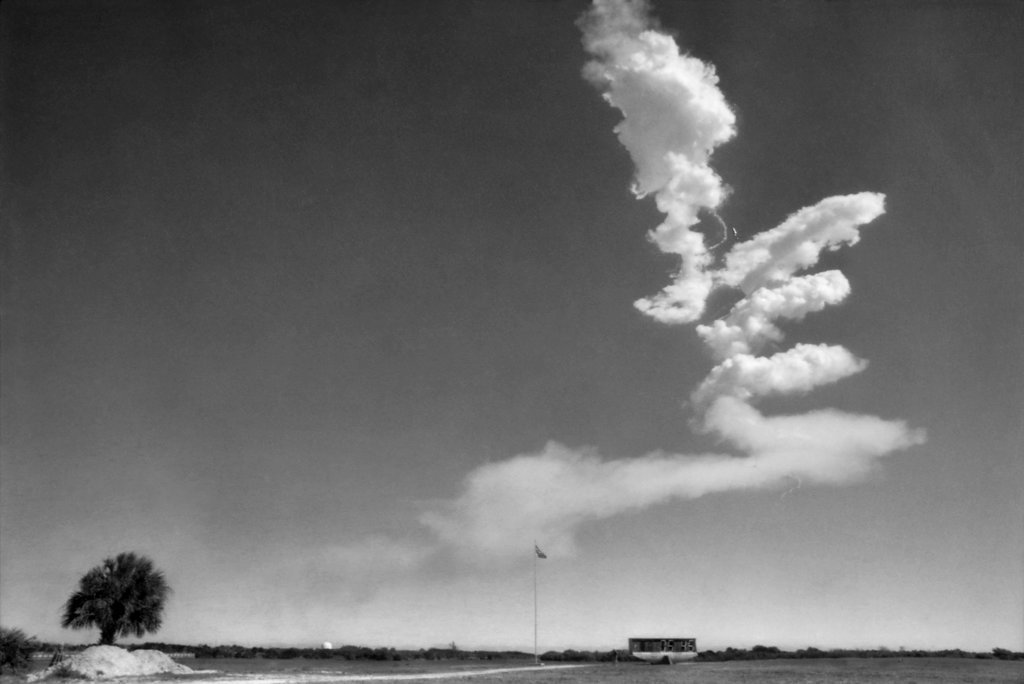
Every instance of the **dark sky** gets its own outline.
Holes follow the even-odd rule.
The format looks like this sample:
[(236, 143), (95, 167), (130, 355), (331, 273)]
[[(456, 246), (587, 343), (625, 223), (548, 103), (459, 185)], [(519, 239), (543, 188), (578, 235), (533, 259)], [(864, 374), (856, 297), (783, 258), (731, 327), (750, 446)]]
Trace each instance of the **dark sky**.
[[(190, 642), (444, 644), (524, 647), (530, 636), (528, 567), (483, 574), (449, 555), (416, 519), (426, 506), (455, 497), (472, 469), (558, 443), (595, 447), (608, 458), (717, 449), (714, 438), (692, 432), (682, 403), (714, 364), (690, 327), (665, 328), (639, 316), (631, 303), (662, 288), (675, 263), (643, 238), (661, 220), (651, 201), (631, 198), (631, 162), (611, 131), (619, 117), (579, 75), (585, 59), (576, 24), (583, 2), (217, 2), (150, 3), (6, 1), (2, 8), (2, 514), (0, 602), (6, 621), (49, 639), (92, 638), (59, 631), (55, 615), (79, 575), (106, 556), (130, 548), (150, 554), (177, 589), (163, 638)], [(1023, 212), (1024, 4), (687, 2), (658, 4), (653, 12), (686, 50), (714, 65), (738, 119), (739, 136), (716, 151), (712, 164), (734, 192), (720, 212), (743, 240), (828, 195), (871, 190), (887, 194), (887, 210), (857, 246), (826, 256), (853, 284), (849, 301), (788, 328), (793, 340), (842, 343), (871, 364), (864, 373), (810, 395), (765, 402), (768, 413), (828, 406), (904, 420), (929, 432), (928, 444), (892, 457), (878, 477), (850, 487), (715, 496), (660, 506), (584, 527), (576, 555), (549, 562), (551, 646), (621, 646), (621, 629), (687, 631), (725, 643), (1020, 648), (1024, 618), (1021, 455), (1024, 394)], [(694, 588), (676, 598), (591, 604), (586, 597), (616, 595), (638, 574)], [(779, 599), (752, 602), (752, 581)], [(732, 302), (712, 300), (712, 316)]]

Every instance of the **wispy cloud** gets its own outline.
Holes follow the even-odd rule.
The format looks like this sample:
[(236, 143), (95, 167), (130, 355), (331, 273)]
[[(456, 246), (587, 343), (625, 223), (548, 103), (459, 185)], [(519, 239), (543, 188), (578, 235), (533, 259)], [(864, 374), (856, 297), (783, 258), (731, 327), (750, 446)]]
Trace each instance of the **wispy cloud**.
[(899, 421), (826, 409), (796, 415), (764, 416), (752, 405), (761, 397), (805, 392), (864, 370), (868, 363), (838, 344), (799, 344), (766, 357), (757, 355), (766, 344), (784, 341), (776, 320), (801, 320), (805, 315), (842, 302), (851, 288), (840, 271), (796, 275), (818, 263), (822, 252), (858, 243), (861, 228), (884, 213), (884, 195), (868, 192), (830, 197), (792, 214), (782, 223), (716, 256), (695, 227), (725, 201), (727, 188), (709, 164), (712, 151), (735, 135), (735, 117), (718, 87), (714, 67), (680, 52), (673, 38), (653, 29), (645, 3), (625, 0), (597, 0), (580, 22), (584, 45), (593, 58), (583, 73), (625, 117), (614, 130), (636, 166), (635, 195), (653, 195), (665, 220), (648, 235), (662, 251), (680, 256), (679, 270), (662, 292), (636, 302), (637, 309), (659, 322), (669, 324), (698, 322), (711, 292), (719, 288), (737, 289), (744, 295), (726, 316), (696, 328), (718, 363), (691, 395), (697, 429), (718, 435), (735, 453), (696, 455), (654, 453), (638, 458), (604, 460), (591, 448), (576, 449), (552, 442), (539, 452), (481, 466), (467, 476), (460, 496), (422, 515), (421, 522), (466, 556), (495, 558), (524, 553), (537, 538), (553, 553), (571, 553), (578, 525), (674, 499), (690, 499), (715, 492), (780, 486), (794, 478), (806, 483), (843, 484), (861, 480), (884, 455), (924, 442), (924, 433)]
[(412, 541), (380, 535), (371, 535), (347, 544), (329, 544), (317, 547), (306, 547), (292, 556), (279, 558), (267, 567), (258, 570), (274, 585), (305, 588), (313, 597), (327, 591), (332, 595), (345, 595), (351, 599), (365, 600), (386, 581), (398, 580), (420, 569), (429, 559), (437, 548)]
[(343, 573), (347, 576), (378, 575), (384, 570), (404, 571), (416, 568), (428, 558), (431, 552), (425, 547), (411, 544), (405, 541), (383, 536), (371, 536), (348, 545), (334, 545), (323, 547), (309, 562), (311, 567), (325, 569)]

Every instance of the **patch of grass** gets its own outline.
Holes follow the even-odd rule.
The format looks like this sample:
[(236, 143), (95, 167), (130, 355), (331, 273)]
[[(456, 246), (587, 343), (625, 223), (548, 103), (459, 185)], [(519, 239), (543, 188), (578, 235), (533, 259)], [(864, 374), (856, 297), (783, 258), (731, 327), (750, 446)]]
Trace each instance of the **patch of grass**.
[(52, 671), (50, 676), (54, 678), (65, 679), (79, 678), (76, 672), (72, 669), (69, 661), (63, 660), (54, 666), (54, 670)]
[(852, 658), (846, 659), (752, 661), (677, 664), (672, 666), (657, 666), (645, 664), (599, 664), (570, 670), (530, 671), (479, 676), (469, 679), (452, 677), (432, 680), (429, 684), (593, 684), (814, 684), (821, 682), (844, 684), (958, 684), (965, 682), (980, 684), (1024, 684), (1024, 674), (1019, 662), (993, 660), (946, 658), (882, 659)]
[(427, 684), (813, 684), (821, 682), (844, 684), (950, 684), (968, 682), (976, 684), (1024, 684), (1024, 669), (1019, 661), (972, 658), (890, 658), (849, 658), (785, 659), (756, 661), (694, 662), (669, 666), (657, 666), (644, 663), (594, 663), (571, 669), (552, 667), (465, 677), (472, 671), (503, 667), (527, 667), (533, 664), (528, 661), (413, 662), (321, 661), (301, 660), (219, 659), (191, 661), (189, 666), (216, 669), (220, 674), (212, 676), (195, 675), (172, 678), (176, 684), (217, 684), (218, 679), (253, 676), (253, 684), (259, 684), (259, 679), (278, 675), (292, 679), (297, 684), (332, 684), (331, 675), (337, 676), (334, 684), (343, 684), (343, 677), (355, 675), (377, 675), (386, 683), (388, 675), (403, 678), (416, 674), (440, 676), (436, 679), (422, 680)]

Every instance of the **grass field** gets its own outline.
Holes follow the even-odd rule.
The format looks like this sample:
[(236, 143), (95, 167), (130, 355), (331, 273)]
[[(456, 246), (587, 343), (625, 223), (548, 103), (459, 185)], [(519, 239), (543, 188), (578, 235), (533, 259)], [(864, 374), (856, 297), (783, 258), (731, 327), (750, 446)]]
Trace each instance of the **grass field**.
[[(251, 660), (218, 659), (186, 661), (192, 669), (217, 670), (217, 675), (206, 674), (169, 679), (157, 677), (139, 678), (140, 682), (172, 681), (176, 684), (196, 683), (215, 684), (219, 680), (237, 681), (249, 677), (257, 684), (262, 680), (286, 681), (298, 684), (329, 684), (332, 680), (342, 682), (345, 678), (371, 675), (379, 682), (406, 681), (412, 675), (428, 675), (435, 684), (527, 684), (531, 683), (556, 684), (811, 684), (816, 682), (921, 684), (996, 683), (1024, 684), (1024, 662), (983, 659), (925, 658), (845, 659), (738, 661), (681, 664), (673, 666), (656, 666), (632, 663), (588, 665), (571, 669), (527, 670), (465, 677), (471, 672), (505, 667), (522, 668), (532, 664), (528, 661), (404, 661), (384, 663), (369, 661), (317, 660)], [(5, 675), (0, 684), (20, 684), (25, 678)]]
[[(814, 682), (923, 684), (928, 683), (1001, 683), (1024, 684), (1024, 662), (974, 659), (930, 658), (906, 658), (864, 659), (847, 659), (741, 661), (679, 664), (674, 666), (654, 666), (646, 664), (596, 664), (574, 669), (536, 670), (471, 677), (448, 677), (432, 680), (441, 684), (450, 684), (470, 682), (512, 684), (532, 683), (585, 684), (690, 684), (809, 684)], [(254, 661), (207, 660), (194, 662), (195, 669), (216, 669), (228, 674), (289, 674), (300, 680), (306, 675), (326, 675), (334, 671), (339, 675), (407, 675), (415, 673), (438, 673), (524, 666), (524, 661), (406, 661), (391, 663), (328, 661), (267, 661), (254, 666)]]

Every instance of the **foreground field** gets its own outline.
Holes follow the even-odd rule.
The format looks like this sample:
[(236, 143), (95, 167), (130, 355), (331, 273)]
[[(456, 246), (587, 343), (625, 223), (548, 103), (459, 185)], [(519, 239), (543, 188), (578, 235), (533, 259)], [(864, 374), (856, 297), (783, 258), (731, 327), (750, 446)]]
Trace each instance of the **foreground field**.
[(994, 660), (941, 658), (871, 659), (848, 659), (744, 661), (682, 664), (673, 666), (653, 666), (645, 664), (597, 664), (571, 669), (544, 668), (465, 677), (475, 671), (504, 667), (524, 668), (529, 662), (459, 661), (376, 663), (325, 661), (271, 661), (254, 668), (253, 662), (217, 660), (196, 661), (195, 668), (219, 669), (227, 679), (247, 673), (262, 678), (283, 676), (287, 681), (316, 683), (363, 675), (382, 677), (376, 681), (402, 681), (414, 674), (428, 675), (435, 684), (464, 684), (468, 682), (511, 684), (547, 683), (556, 684), (810, 684), (815, 682), (924, 684), (981, 683), (1024, 684), (1024, 663)]
[[(159, 676), (137, 680), (149, 684), (236, 684), (243, 681), (258, 684), (324, 684), (358, 681), (429, 681), (436, 684), (642, 684), (809, 684), (820, 682), (847, 684), (871, 683), (922, 684), (1024, 684), (1024, 662), (985, 659), (925, 658), (840, 659), (741, 661), (697, 663), (663, 666), (630, 663), (585, 665), (573, 668), (546, 667), (533, 670), (529, 661), (403, 661), (390, 663), (332, 660), (268, 660), (198, 659), (187, 663), (195, 670), (217, 670), (216, 674), (208, 673), (164, 679)], [(1, 684), (20, 684), (24, 677), (3, 676)], [(508, 667), (511, 671), (485, 673)]]

